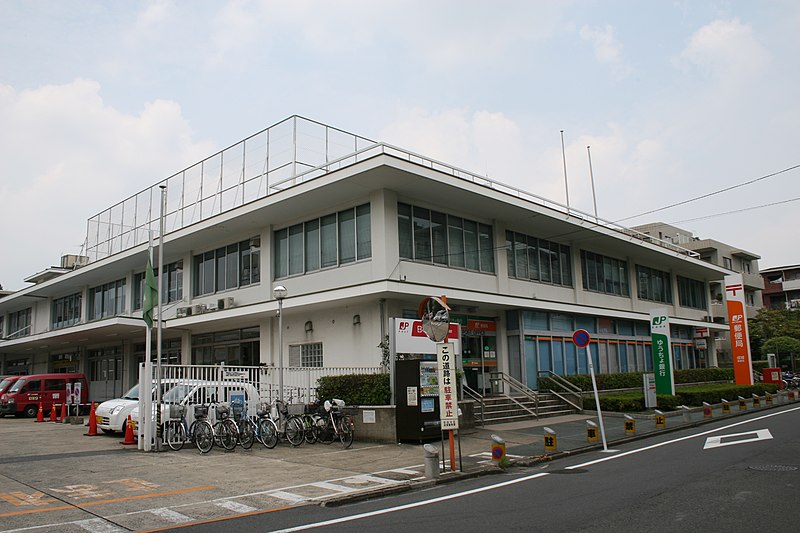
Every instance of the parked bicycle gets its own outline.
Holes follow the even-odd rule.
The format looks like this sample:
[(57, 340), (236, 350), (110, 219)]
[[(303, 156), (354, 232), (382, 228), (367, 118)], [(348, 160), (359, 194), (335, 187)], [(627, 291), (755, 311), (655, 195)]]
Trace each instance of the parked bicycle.
[(229, 451), (236, 447), (239, 437), (239, 430), (237, 425), (233, 419), (229, 416), (230, 410), (228, 406), (224, 404), (217, 404), (215, 408), (217, 419), (213, 426), (214, 443)]
[(279, 431), (276, 423), (270, 416), (269, 410), (264, 406), (257, 409), (257, 420), (256, 424), (257, 428), (256, 437), (266, 448), (271, 449), (275, 447), (279, 438)]
[(194, 415), (195, 419), (189, 429), (188, 435), (190, 439), (195, 445), (201, 453), (207, 453), (213, 448), (214, 442), (214, 429), (208, 418), (209, 405), (194, 405)]
[(353, 442), (354, 434), (354, 422), (352, 416), (343, 412), (345, 404), (344, 400), (336, 399), (325, 401), (322, 407), (324, 415), (317, 420), (316, 431), (316, 436), (318, 441), (326, 444), (330, 444), (336, 439), (340, 440), (344, 448), (349, 448)]
[(275, 423), (278, 430), (278, 435), (288, 441), (292, 447), (298, 446), (304, 442), (304, 429), (302, 419), (296, 415), (290, 415), (286, 403), (276, 398), (272, 401), (270, 413), (270, 417)]
[[(187, 428), (187, 422), (185, 416), (185, 406), (170, 404), (169, 406), (171, 418), (164, 422), (162, 432), (163, 441), (168, 445), (170, 449), (177, 451), (183, 448), (184, 444), (188, 441), (190, 432)], [(172, 418), (173, 413), (178, 418)]]
[(247, 449), (252, 448), (257, 430), (257, 424), (249, 417), (245, 411), (245, 406), (240, 402), (231, 402), (231, 410), (233, 414), (233, 419), (237, 426), (238, 430), (238, 443), (242, 448)]

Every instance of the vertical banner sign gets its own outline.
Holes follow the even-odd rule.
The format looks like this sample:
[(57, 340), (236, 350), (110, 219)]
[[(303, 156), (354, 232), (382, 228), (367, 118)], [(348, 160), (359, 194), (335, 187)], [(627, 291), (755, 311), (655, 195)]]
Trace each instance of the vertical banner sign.
[(652, 347), (653, 360), (656, 386), (656, 394), (662, 394), (675, 395), (675, 390), (672, 366), (672, 361), (670, 339), (670, 326), (668, 314), (665, 308), (651, 310), (650, 315)]
[(735, 381), (736, 385), (753, 385), (753, 377), (745, 302), (742, 274), (733, 274), (724, 277), (730, 333)]
[(454, 343), (437, 343), (437, 353), (439, 376), (439, 400), (440, 410), (441, 430), (454, 430), (458, 429), (458, 410), (456, 394), (455, 377)]

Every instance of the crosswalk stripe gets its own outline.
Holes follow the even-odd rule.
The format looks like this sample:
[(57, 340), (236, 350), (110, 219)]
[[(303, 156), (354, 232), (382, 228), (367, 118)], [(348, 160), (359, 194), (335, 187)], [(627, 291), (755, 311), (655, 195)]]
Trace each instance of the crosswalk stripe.
[(328, 482), (315, 482), (308, 485), (329, 490), (342, 493), (353, 492), (357, 489), (336, 484)]
[(118, 533), (127, 531), (101, 518), (94, 518), (96, 519), (81, 520), (74, 523), (83, 529), (92, 533)]
[(175, 523), (180, 523), (192, 521), (193, 519), (189, 517), (171, 509), (167, 508), (156, 509), (150, 510), (150, 513), (169, 521)]
[(216, 503), (217, 506), (224, 508), (237, 513), (247, 513), (255, 511), (259, 509), (247, 505), (229, 500), (224, 500)]
[(289, 501), (296, 502), (300, 502), (305, 501), (308, 499), (300, 495), (284, 491), (279, 490), (277, 491), (271, 491), (267, 493), (270, 496)]

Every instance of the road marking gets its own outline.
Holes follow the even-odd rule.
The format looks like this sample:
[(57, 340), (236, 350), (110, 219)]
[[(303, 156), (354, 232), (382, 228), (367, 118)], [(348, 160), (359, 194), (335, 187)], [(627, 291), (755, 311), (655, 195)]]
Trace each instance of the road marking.
[[(710, 437), (707, 438), (703, 449), (708, 449), (726, 446), (771, 439), (773, 438), (768, 429), (759, 430), (743, 433)], [(738, 439), (737, 437), (749, 436), (754, 436), (751, 438)], [(723, 439), (735, 439), (724, 442)]]
[(101, 518), (97, 518), (93, 519), (85, 520), (73, 522), (80, 527), (92, 533), (115, 533), (127, 531), (127, 530), (116, 526)]
[(87, 507), (127, 501), (153, 498), (203, 490), (216, 489), (216, 486), (203, 486), (157, 493), (145, 494), (111, 499), (86, 502), (74, 505), (65, 505), (56, 507), (0, 513), (0, 518), (12, 516), (16, 516), (63, 510), (80, 509)]
[(419, 475), (420, 473), (419, 471), (415, 470), (400, 468), (396, 469), (394, 469), (383, 472), (393, 472), (408, 475)]
[(151, 509), (150, 513), (164, 519), (174, 523), (182, 523), (194, 520), (190, 517), (168, 508)]
[(687, 440), (712, 434), (742, 425), (785, 414), (800, 410), (800, 407), (795, 407), (786, 410), (764, 415), (751, 419), (746, 420), (696, 434), (690, 435), (667, 441), (665, 441), (641, 448), (634, 449), (611, 456), (608, 456), (586, 462), (581, 464), (565, 467), (565, 470), (569, 470), (583, 468), (607, 461), (613, 460), (630, 455), (658, 448), (664, 446)]
[(335, 492), (344, 493), (352, 492), (358, 489), (354, 488), (327, 482), (314, 482), (307, 485), (315, 487), (333, 491)]
[(237, 513), (251, 513), (258, 510), (258, 509), (247, 505), (232, 501), (228, 500), (223, 500), (225, 501), (215, 502), (215, 505)]
[(296, 502), (300, 502), (307, 501), (307, 498), (300, 495), (280, 490), (276, 491), (269, 491), (265, 494), (288, 501)]
[(369, 483), (385, 485), (390, 485), (394, 484), (401, 483), (401, 481), (375, 476), (367, 474), (363, 474), (361, 475), (355, 476), (342, 481), (350, 483), (357, 484), (367, 484)]

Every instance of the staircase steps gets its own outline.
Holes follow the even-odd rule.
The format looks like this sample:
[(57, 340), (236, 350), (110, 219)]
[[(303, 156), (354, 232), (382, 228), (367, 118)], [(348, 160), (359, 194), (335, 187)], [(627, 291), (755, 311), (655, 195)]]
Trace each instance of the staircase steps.
[[(501, 395), (493, 397), (485, 397), (482, 414), (480, 405), (476, 404), (476, 420), (479, 424), (482, 416), (483, 425), (525, 420), (536, 419), (536, 405), (534, 401), (525, 396), (516, 396), (510, 397)], [(575, 409), (555, 396), (547, 393), (539, 393), (539, 401), (538, 418), (542, 418), (576, 413)], [(528, 408), (523, 408), (519, 404)]]

